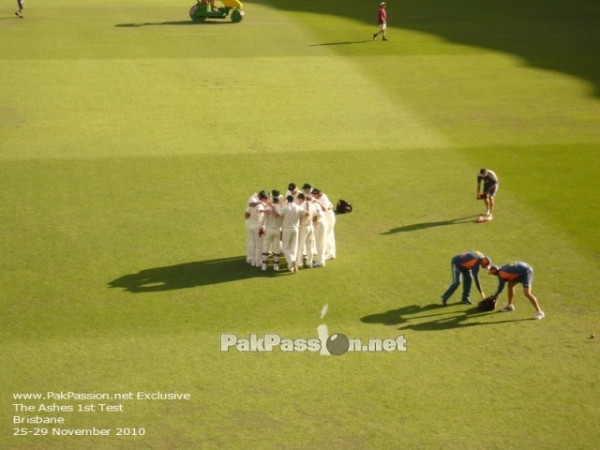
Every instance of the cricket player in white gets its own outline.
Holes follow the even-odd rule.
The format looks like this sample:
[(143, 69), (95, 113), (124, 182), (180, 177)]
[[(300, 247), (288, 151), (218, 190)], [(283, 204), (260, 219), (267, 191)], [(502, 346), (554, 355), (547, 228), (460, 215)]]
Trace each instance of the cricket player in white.
[(298, 242), (298, 248), (296, 256), (296, 267), (301, 267), (304, 256), (307, 260), (305, 265), (309, 268), (312, 268), (312, 257), (314, 242), (314, 236), (313, 219), (315, 212), (310, 202), (306, 198), (305, 193), (300, 193), (298, 196), (298, 204), (306, 210), (307, 214), (300, 219), (299, 235)]
[(325, 249), (326, 259), (334, 259), (336, 256), (336, 246), (334, 230), (336, 219), (335, 213), (333, 209), (333, 205), (329, 200), (326, 194), (322, 193), (319, 189), (314, 189), (313, 194), (323, 208), (324, 212), (325, 238)]
[(262, 258), (261, 256), (262, 252), (262, 240), (261, 229), (264, 223), (265, 217), (264, 213), (268, 196), (266, 192), (262, 191), (259, 194), (259, 202), (255, 207), (251, 208), (249, 222), (250, 220), (250, 251), (252, 263), (252, 266), (259, 267), (261, 266)]
[(281, 209), (282, 225), (282, 251), (289, 265), (289, 270), (293, 273), (297, 273), (296, 260), (296, 253), (298, 246), (298, 234), (300, 223), (300, 218), (307, 215), (307, 211), (296, 203), (294, 201), (294, 197), (290, 194), (287, 198), (287, 204)]
[(265, 213), (264, 234), (263, 238), (262, 257), (262, 270), (266, 272), (269, 255), (269, 251), (273, 251), (273, 267), (274, 271), (279, 271), (279, 262), (281, 254), (281, 226), (282, 222), (281, 211), (281, 207), (279, 203), (280, 198), (279, 191), (274, 190), (272, 193), (272, 201), (266, 208)]
[(304, 183), (304, 185), (302, 187), (302, 191), (305, 195), (305, 198), (309, 200), (311, 199), (311, 197), (312, 187), (310, 183)]
[(254, 193), (249, 199), (245, 211), (245, 222), (247, 234), (246, 246), (247, 248), (247, 256), (246, 258), (248, 263), (252, 264), (253, 260), (252, 256), (253, 254), (250, 244), (252, 239), (251, 236), (251, 229), (250, 225), (251, 223), (250, 219), (252, 210), (259, 202), (258, 194)]
[(326, 234), (324, 219), (324, 212), (321, 205), (318, 203), (317, 199), (313, 197), (312, 202), (314, 213), (313, 218), (316, 253), (316, 260), (312, 267), (321, 267), (325, 266), (325, 232)]
[[(306, 200), (310, 202), (312, 206), (313, 212), (316, 215), (316, 205), (315, 200), (312, 196), (312, 185), (309, 183), (305, 183), (302, 187), (302, 192), (304, 193)], [(310, 253), (308, 251), (305, 253), (314, 255), (317, 253), (316, 248), (316, 244), (315, 239), (313, 239), (312, 250)], [(313, 218), (312, 222), (314, 227), (314, 222), (315, 218), (313, 214)]]
[(297, 200), (298, 195), (300, 192), (297, 187), (298, 186), (294, 183), (290, 183), (288, 186), (288, 189), (286, 193), (285, 198), (286, 198), (290, 195), (294, 196), (294, 200)]

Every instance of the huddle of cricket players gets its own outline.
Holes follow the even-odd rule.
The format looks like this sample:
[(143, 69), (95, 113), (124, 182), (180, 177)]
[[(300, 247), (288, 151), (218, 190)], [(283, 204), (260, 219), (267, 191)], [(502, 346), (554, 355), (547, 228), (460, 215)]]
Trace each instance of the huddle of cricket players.
[(254, 194), (249, 198), (245, 213), (247, 233), (247, 262), (255, 267), (261, 267), (262, 271), (266, 271), (272, 258), (272, 269), (279, 272), (282, 255), (285, 259), (289, 272), (296, 273), (301, 268), (325, 267), (326, 261), (336, 258), (336, 250), (334, 230), (336, 218), (333, 204), (321, 190), (305, 183), (299, 191), (295, 183), (290, 183), (284, 197), (277, 189), (271, 192), (263, 191)]

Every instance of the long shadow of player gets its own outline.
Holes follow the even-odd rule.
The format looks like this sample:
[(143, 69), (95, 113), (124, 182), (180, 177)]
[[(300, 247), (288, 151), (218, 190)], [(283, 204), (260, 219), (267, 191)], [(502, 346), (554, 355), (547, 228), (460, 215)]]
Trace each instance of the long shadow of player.
[(439, 305), (429, 305), (425, 306), (411, 305), (405, 307), (380, 313), (370, 315), (360, 318), (361, 322), (366, 323), (379, 323), (387, 326), (398, 325), (407, 321), (406, 316), (413, 315), (433, 310), (444, 311), (443, 313), (430, 315), (428, 316), (443, 315), (448, 314), (449, 310), (445, 309), (441, 309)]
[(391, 229), (389, 231), (379, 234), (384, 235), (394, 234), (401, 232), (406, 232), (435, 227), (441, 226), (454, 225), (468, 223), (474, 223), (473, 218), (479, 216), (475, 215), (454, 219), (443, 221), (419, 223)]
[(198, 287), (202, 286), (237, 281), (257, 277), (271, 277), (285, 274), (282, 272), (263, 272), (258, 268), (247, 265), (245, 256), (186, 263), (169, 266), (146, 269), (134, 274), (125, 275), (108, 283), (110, 288), (122, 288), (125, 292), (141, 293), (157, 292)]
[[(504, 320), (496, 322), (482, 322), (468, 321), (489, 314), (474, 307), (460, 311), (450, 307), (444, 307), (440, 305), (428, 305), (423, 307), (416, 305), (411, 305), (405, 307), (376, 314), (366, 316), (359, 319), (364, 323), (380, 323), (387, 326), (394, 326), (399, 325), (398, 330), (404, 330), (411, 329), (417, 331), (436, 331), (482, 325), (490, 325), (527, 320), (529, 319)], [(431, 314), (423, 314), (432, 311), (437, 311), (437, 313)], [(436, 317), (432, 320), (426, 320), (434, 317)]]

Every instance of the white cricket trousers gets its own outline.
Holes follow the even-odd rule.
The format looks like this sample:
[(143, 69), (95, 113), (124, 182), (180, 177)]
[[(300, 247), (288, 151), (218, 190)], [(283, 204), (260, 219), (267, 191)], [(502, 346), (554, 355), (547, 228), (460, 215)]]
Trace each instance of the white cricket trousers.
[(312, 264), (312, 251), (314, 243), (314, 230), (313, 225), (308, 225), (306, 226), (300, 226), (299, 231), (298, 244), (298, 248), (296, 256), (296, 263), (298, 267), (302, 266), (303, 255), (307, 255), (307, 263), (310, 267)]
[(298, 238), (299, 228), (292, 228), (290, 229), (283, 229), (282, 234), (282, 251), (287, 262), (289, 267), (292, 267), (296, 259), (296, 253), (298, 246)]

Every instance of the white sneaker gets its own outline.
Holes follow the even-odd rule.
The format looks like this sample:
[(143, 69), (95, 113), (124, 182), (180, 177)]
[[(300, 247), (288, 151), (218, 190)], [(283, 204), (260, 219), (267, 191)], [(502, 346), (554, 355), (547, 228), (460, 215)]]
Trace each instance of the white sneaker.
[(490, 221), (494, 218), (493, 217), (490, 213), (487, 217), (488, 221)]
[(515, 310), (515, 308), (513, 304), (508, 304), (503, 308), (500, 310), (503, 312), (511, 312)]
[(534, 319), (537, 320), (541, 319), (545, 317), (545, 315), (543, 311), (539, 311), (534, 315)]

